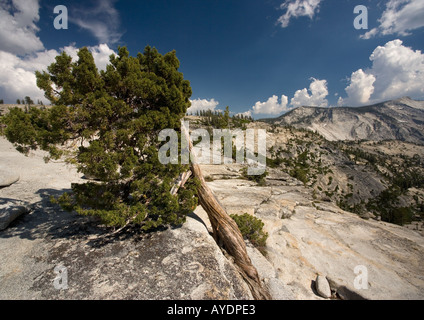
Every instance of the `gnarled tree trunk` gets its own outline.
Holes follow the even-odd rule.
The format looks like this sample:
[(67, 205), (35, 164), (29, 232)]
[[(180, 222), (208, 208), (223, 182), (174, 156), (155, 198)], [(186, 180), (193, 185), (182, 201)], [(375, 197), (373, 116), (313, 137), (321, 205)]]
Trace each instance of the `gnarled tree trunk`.
[[(198, 178), (200, 182), (200, 186), (198, 190), (198, 195), (200, 204), (207, 213), (213, 229), (213, 236), (218, 245), (224, 248), (234, 259), (235, 264), (237, 265), (242, 276), (248, 285), (254, 298), (258, 300), (270, 300), (271, 297), (268, 291), (263, 287), (256, 269), (252, 264), (250, 258), (247, 253), (246, 246), (242, 235), (235, 221), (231, 218), (220, 204), (206, 183), (199, 165), (192, 158), (191, 165), (191, 170), (194, 177)], [(188, 132), (183, 123), (182, 128), (183, 132), (188, 142), (190, 153), (192, 154), (193, 146)]]

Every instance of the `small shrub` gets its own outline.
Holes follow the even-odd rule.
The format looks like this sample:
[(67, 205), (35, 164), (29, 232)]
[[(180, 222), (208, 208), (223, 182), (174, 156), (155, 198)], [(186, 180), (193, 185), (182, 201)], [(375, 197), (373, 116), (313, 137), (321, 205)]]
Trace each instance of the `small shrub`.
[(265, 186), (266, 184), (266, 178), (268, 175), (269, 174), (266, 170), (263, 174), (259, 175), (248, 175), (248, 169), (245, 167), (241, 169), (241, 174), (243, 178), (247, 179), (256, 183), (257, 183), (258, 186)]
[(295, 168), (289, 172), (290, 176), (291, 176), (297, 179), (305, 184), (309, 181), (308, 180), (307, 171), (300, 167), (297, 167)]
[(263, 231), (264, 223), (259, 219), (246, 213), (242, 215), (230, 215), (232, 219), (236, 222), (244, 238), (248, 240), (257, 248), (264, 254), (265, 250), (266, 241), (268, 237), (268, 233)]

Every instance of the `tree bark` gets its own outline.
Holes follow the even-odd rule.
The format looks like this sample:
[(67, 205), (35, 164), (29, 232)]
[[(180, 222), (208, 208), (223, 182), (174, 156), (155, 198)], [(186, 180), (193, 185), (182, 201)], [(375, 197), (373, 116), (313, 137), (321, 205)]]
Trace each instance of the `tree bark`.
[[(193, 174), (200, 181), (200, 185), (198, 192), (199, 203), (207, 213), (212, 226), (214, 239), (220, 247), (223, 247), (233, 258), (242, 276), (249, 287), (253, 296), (257, 300), (271, 300), (270, 294), (263, 286), (256, 269), (252, 264), (250, 258), (247, 253), (246, 246), (242, 235), (235, 221), (231, 218), (220, 204), (209, 187), (208, 187), (204, 178), (200, 167), (193, 158), (191, 161), (191, 170)], [(190, 139), (188, 131), (183, 124), (182, 129), (188, 143), (190, 154), (192, 154), (193, 145)]]

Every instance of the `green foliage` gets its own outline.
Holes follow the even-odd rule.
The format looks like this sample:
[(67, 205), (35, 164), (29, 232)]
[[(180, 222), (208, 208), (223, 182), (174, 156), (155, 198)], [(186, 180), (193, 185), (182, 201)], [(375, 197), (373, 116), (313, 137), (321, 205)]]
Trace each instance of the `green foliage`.
[(367, 204), (367, 209), (380, 215), (382, 220), (387, 222), (396, 224), (403, 225), (412, 221), (413, 211), (411, 207), (399, 207), (399, 198), (402, 193), (401, 189), (395, 186), (391, 186), (385, 190), (380, 193), (375, 199), (370, 200)]
[(33, 100), (28, 96), (26, 96), (23, 101), (25, 102), (23, 103), (29, 106), (34, 104)]
[[(297, 179), (305, 184), (308, 182), (308, 175), (310, 171), (309, 166), (306, 162), (306, 158), (301, 160), (300, 155), (295, 161), (293, 165), (294, 168), (289, 171), (289, 174), (293, 177)], [(304, 152), (301, 156), (305, 154)]]
[(238, 128), (245, 130), (247, 124), (254, 120), (250, 117), (246, 117), (242, 115), (235, 115), (230, 118), (230, 111), (228, 105), (223, 113), (219, 111), (205, 110), (197, 111), (195, 115), (202, 117), (201, 123), (206, 126), (210, 126), (217, 129)]
[(55, 145), (69, 138), (69, 134), (65, 132), (65, 118), (61, 117), (66, 111), (64, 106), (55, 106), (50, 110), (43, 110), (33, 107), (31, 107), (26, 111), (16, 107), (10, 109), (9, 113), (4, 116), (1, 121), (6, 128), (2, 132), (10, 142), (14, 143), (17, 149), (21, 152), (26, 154), (31, 150), (41, 149), (49, 152), (53, 158), (57, 159), (63, 154)]
[(359, 148), (349, 147), (347, 149), (343, 149), (344, 153), (348, 155), (353, 155), (355, 161), (361, 160), (365, 160), (370, 164), (373, 166), (381, 162), (378, 156), (374, 154), (365, 151)]
[(360, 214), (364, 212), (364, 205), (363, 203), (349, 204), (347, 200), (341, 199), (337, 201), (337, 205), (343, 210), (358, 214)]
[(266, 160), (267, 166), (271, 168), (277, 168), (279, 167), (285, 162), (284, 159), (283, 159), (279, 157), (269, 158), (267, 156)]
[(259, 186), (264, 186), (266, 183), (266, 178), (268, 175), (269, 174), (268, 171), (266, 171), (260, 175), (248, 175), (248, 169), (249, 168), (245, 167), (241, 169), (241, 171), (242, 177), (247, 179), (247, 180), (255, 182)]
[(189, 166), (177, 165), (164, 165), (159, 162), (158, 151), (163, 143), (158, 141), (158, 134), (164, 128), (180, 131), (180, 121), (190, 105), (191, 88), (189, 83), (178, 70), (180, 65), (174, 50), (162, 56), (155, 48), (147, 47), (135, 57), (131, 57), (126, 47), (118, 47), (118, 55), (111, 55), (110, 62), (105, 71), (98, 71), (91, 53), (87, 48), (79, 49), (77, 62), (65, 53), (56, 57), (56, 61), (43, 72), (36, 72), (37, 83), (53, 106), (42, 110), (31, 106), (27, 113), (17, 108), (11, 110), (2, 121), (6, 127), (4, 134), (20, 151), (27, 152), (31, 149), (47, 150), (54, 159), (62, 156), (63, 152), (57, 146), (71, 140), (79, 143), (79, 147), (66, 159), (77, 165), (78, 170), (87, 176), (96, 178), (96, 183), (73, 184), (72, 193), (64, 195), (57, 200), (65, 210), (76, 210), (79, 214), (98, 216), (107, 225), (119, 227), (130, 223), (146, 230), (166, 225), (177, 225), (184, 222), (186, 215), (197, 205), (195, 180), (190, 181), (174, 196), (170, 194), (173, 182)]
[(297, 179), (305, 184), (308, 182), (308, 171), (304, 169), (304, 168), (300, 166), (296, 166), (294, 169), (290, 170), (289, 174), (293, 177)]
[[(360, 142), (345, 142), (347, 146), (341, 144), (337, 147), (353, 160), (358, 161), (365, 162), (368, 169), (373, 171), (384, 177), (384, 183), (391, 185), (381, 192), (378, 196), (367, 201), (366, 207), (362, 208), (362, 211), (368, 210), (381, 217), (383, 221), (402, 225), (410, 222), (415, 214), (419, 214), (420, 208), (418, 204), (403, 208), (399, 196), (407, 196), (408, 191), (411, 187), (420, 188), (424, 187), (424, 177), (421, 157), (417, 154), (411, 157), (405, 154), (398, 154), (394, 156), (390, 156), (378, 150), (372, 152), (368, 152), (362, 149)], [(356, 212), (359, 210), (353, 205), (348, 203), (348, 196), (352, 197), (352, 193), (345, 195), (345, 200), (340, 200), (341, 207), (352, 212)], [(354, 185), (347, 183), (351, 193), (354, 189)], [(383, 142), (375, 142), (374, 145), (385, 143)], [(353, 181), (353, 175), (348, 178)]]
[(204, 178), (206, 182), (210, 182), (214, 181), (213, 177), (208, 175), (209, 176), (205, 176), (205, 178)]
[[(279, 167), (282, 163), (287, 167), (287, 171), (289, 175), (297, 179), (305, 184), (310, 180), (311, 168), (310, 161), (314, 159), (314, 156), (307, 150), (300, 152), (297, 156), (293, 156), (291, 152), (288, 149), (286, 150), (279, 149), (278, 151), (274, 152), (275, 154), (272, 159), (267, 158), (267, 164), (272, 168)], [(288, 155), (286, 158), (282, 158), (281, 154), (285, 153)], [(298, 144), (302, 142), (295, 142)]]
[[(415, 170), (407, 167), (403, 170), (392, 177), (392, 181), (393, 185), (394, 185), (405, 191), (412, 187), (420, 188), (424, 187), (424, 176), (419, 170)], [(409, 165), (405, 164), (405, 167)]]
[(259, 219), (246, 213), (242, 215), (230, 215), (232, 219), (236, 222), (244, 238), (250, 241), (252, 244), (263, 252), (266, 245), (266, 241), (268, 237), (268, 233), (263, 231), (264, 223)]

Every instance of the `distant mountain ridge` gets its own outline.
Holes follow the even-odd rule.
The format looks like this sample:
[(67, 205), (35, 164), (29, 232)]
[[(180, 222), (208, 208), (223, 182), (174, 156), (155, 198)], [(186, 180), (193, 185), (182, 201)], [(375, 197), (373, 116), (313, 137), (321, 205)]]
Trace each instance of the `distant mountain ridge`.
[(420, 101), (414, 100), (408, 97), (404, 97), (396, 100), (392, 100), (368, 106), (358, 107), (337, 107), (333, 108), (311, 107), (306, 106), (297, 108), (275, 119), (269, 119), (261, 120), (272, 124), (283, 125), (289, 125), (299, 128), (303, 128), (318, 132), (320, 134), (330, 141), (343, 140), (369, 140), (373, 141), (390, 140), (398, 140), (421, 144), (424, 144), (424, 101)]

